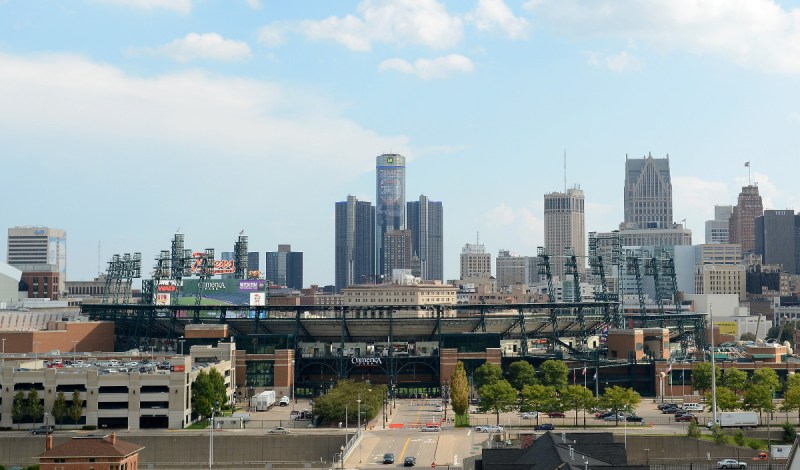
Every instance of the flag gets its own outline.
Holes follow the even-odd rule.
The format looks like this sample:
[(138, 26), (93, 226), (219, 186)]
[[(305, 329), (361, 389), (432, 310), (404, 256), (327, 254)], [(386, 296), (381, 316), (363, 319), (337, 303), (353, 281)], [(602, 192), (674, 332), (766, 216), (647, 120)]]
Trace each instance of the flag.
[(670, 373), (672, 369), (672, 363), (669, 363), (669, 366), (667, 370), (666, 369), (666, 373)]
[(749, 162), (745, 162), (744, 166), (746, 167), (750, 167), (750, 162), (748, 161)]
[(585, 376), (587, 373), (587, 368), (585, 365), (582, 371), (582, 374)]
[(597, 380), (597, 370), (594, 375), (593, 380)]

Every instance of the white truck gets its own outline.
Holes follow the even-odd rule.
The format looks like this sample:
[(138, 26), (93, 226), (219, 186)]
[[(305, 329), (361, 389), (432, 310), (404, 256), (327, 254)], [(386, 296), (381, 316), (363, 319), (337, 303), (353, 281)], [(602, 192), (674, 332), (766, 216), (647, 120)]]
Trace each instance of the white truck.
[(261, 392), (251, 398), (250, 405), (251, 410), (256, 411), (267, 411), (275, 404), (276, 400), (275, 396), (275, 392), (270, 390)]
[[(720, 412), (717, 415), (716, 425), (717, 423), (721, 427), (757, 427), (759, 424), (759, 417), (757, 412)], [(711, 428), (715, 422), (709, 420), (707, 427)]]

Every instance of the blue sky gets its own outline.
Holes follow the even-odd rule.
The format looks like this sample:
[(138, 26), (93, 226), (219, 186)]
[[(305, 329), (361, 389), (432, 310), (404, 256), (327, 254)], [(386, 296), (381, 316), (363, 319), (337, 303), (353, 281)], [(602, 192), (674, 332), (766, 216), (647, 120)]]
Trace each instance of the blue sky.
[(180, 226), (190, 248), (230, 251), (241, 229), (249, 236), (251, 250), (267, 251), (284, 242), (305, 253), (305, 284), (334, 283), (334, 203), (351, 194), (374, 203), (374, 156), (390, 151), (407, 155), (407, 199), (423, 194), (443, 202), (445, 214), (445, 277), (457, 278), (460, 248), (478, 236), (494, 256), (499, 248), (532, 255), (543, 242), (543, 194), (564, 188), (563, 153), (567, 154), (567, 184), (585, 191), (587, 231), (614, 230), (622, 219), (624, 157), (669, 156), (673, 181), (674, 217), (692, 229), (694, 242), (701, 243), (715, 204), (733, 204), (748, 175), (744, 162), (749, 161), (767, 208), (800, 210), (797, 186), (800, 127), (800, 10), (797, 3), (766, 0), (526, 0), (417, 1), (99, 0), (46, 1), (0, 0), (0, 158), (2, 219), (6, 226), (45, 225), (68, 230), (68, 278), (86, 280), (97, 274), (99, 241), (103, 266), (113, 253), (141, 251), (147, 268)]

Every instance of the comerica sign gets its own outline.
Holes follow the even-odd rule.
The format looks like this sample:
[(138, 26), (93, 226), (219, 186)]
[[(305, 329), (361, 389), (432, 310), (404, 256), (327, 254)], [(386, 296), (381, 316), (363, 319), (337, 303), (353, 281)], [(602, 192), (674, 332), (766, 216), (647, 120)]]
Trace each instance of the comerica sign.
[(378, 366), (382, 365), (382, 361), (380, 357), (352, 357), (350, 362), (354, 365), (363, 366)]

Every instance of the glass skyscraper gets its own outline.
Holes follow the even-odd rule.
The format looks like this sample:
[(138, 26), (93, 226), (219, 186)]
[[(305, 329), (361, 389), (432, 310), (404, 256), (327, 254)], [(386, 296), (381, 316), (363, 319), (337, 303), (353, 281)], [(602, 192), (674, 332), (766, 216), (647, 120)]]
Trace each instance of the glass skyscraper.
[(443, 210), (442, 203), (437, 201), (429, 201), (427, 196), (421, 195), (418, 201), (411, 201), (407, 203), (407, 225), (411, 233), (412, 255), (419, 263), (419, 276), (424, 280), (437, 280), (444, 281), (443, 270)]
[(337, 202), (335, 209), (335, 284), (337, 292), (350, 285), (375, 282), (375, 243), (376, 239), (375, 208), (370, 202), (360, 201), (354, 196), (348, 196), (346, 201)]
[(376, 274), (389, 276), (392, 274), (383, 272), (385, 264), (383, 243), (385, 234), (391, 231), (405, 229), (405, 212), (406, 208), (405, 195), (405, 157), (398, 154), (384, 154), (376, 157), (376, 187), (375, 232)]

